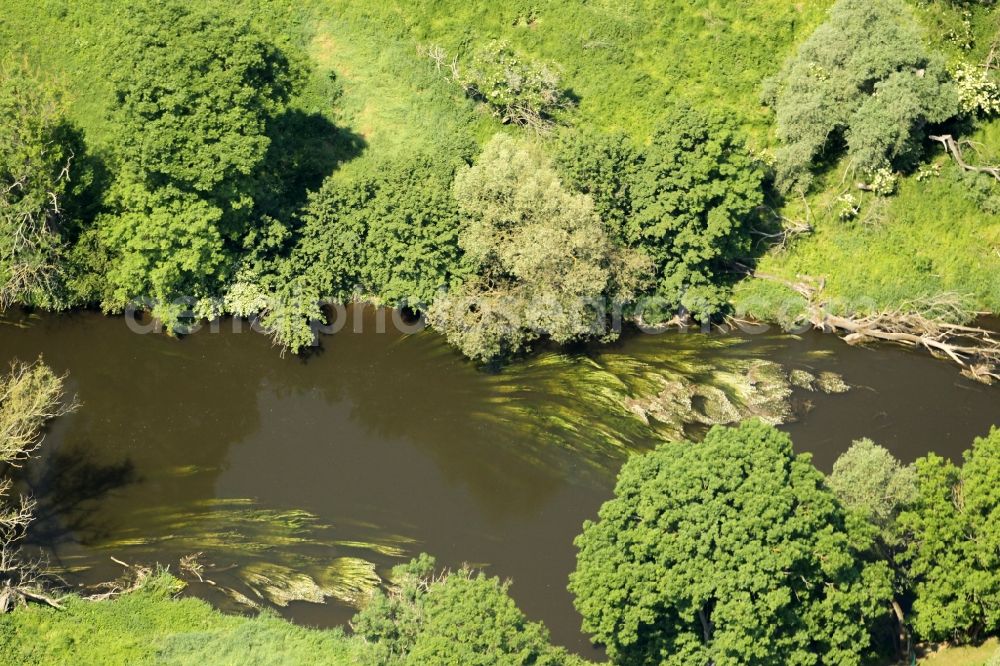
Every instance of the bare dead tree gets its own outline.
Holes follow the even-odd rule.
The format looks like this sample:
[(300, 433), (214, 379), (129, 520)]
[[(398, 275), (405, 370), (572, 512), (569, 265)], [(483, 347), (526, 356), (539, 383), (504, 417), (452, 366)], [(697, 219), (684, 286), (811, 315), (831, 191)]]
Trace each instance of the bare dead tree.
[(418, 55), (430, 59), (434, 65), (437, 72), (441, 71), (447, 60), (447, 52), (440, 46), (433, 43), (428, 45), (418, 45), (417, 48)]
[(758, 237), (761, 242), (779, 250), (784, 250), (790, 242), (796, 238), (812, 233), (815, 229), (808, 221), (791, 219), (783, 216), (770, 207), (764, 206), (760, 210), (767, 213), (778, 226), (777, 230), (771, 231), (756, 229), (750, 229), (750, 234)]
[(142, 587), (155, 571), (151, 567), (135, 564), (129, 564), (112, 556), (110, 559), (124, 568), (123, 574), (117, 579), (99, 583), (90, 588), (95, 592), (82, 597), (89, 601), (102, 601), (114, 598), (134, 591)]
[(972, 146), (970, 142), (964, 140), (960, 142), (955, 140), (952, 135), (930, 135), (930, 139), (942, 144), (946, 150), (960, 168), (968, 172), (981, 173), (989, 175), (1000, 183), (1000, 166), (977, 166), (968, 164), (963, 155), (962, 146)]
[(849, 344), (861, 344), (874, 341), (887, 342), (912, 348), (923, 349), (936, 356), (950, 359), (962, 369), (962, 374), (974, 380), (989, 384), (1000, 379), (1000, 334), (983, 328), (958, 324), (952, 322), (969, 320), (975, 313), (969, 312), (956, 294), (943, 294), (933, 298), (902, 304), (898, 307), (860, 316), (845, 316), (832, 313), (823, 297), (824, 281), (800, 276), (799, 282), (791, 282), (782, 278), (757, 272), (754, 277), (780, 282), (803, 296), (808, 304), (809, 323), (816, 329), (837, 333)]
[[(44, 428), (47, 422), (76, 408), (76, 401), (65, 399), (63, 388), (65, 377), (57, 375), (39, 361), (32, 364), (14, 362), (8, 375), (0, 379), (0, 462), (10, 468), (20, 467), (38, 449), (44, 437)], [(45, 592), (46, 575), (42, 561), (26, 559), (20, 545), (33, 518), (36, 502), (24, 494), (12, 501), (13, 480), (5, 478), (0, 481), (0, 612), (6, 612), (29, 601), (40, 601), (58, 608), (60, 604)]]

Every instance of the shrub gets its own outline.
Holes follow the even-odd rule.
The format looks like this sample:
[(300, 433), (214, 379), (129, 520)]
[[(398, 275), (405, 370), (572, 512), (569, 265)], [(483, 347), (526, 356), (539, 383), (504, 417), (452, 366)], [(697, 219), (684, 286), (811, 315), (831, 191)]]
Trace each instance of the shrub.
[(783, 145), (777, 153), (777, 183), (784, 191), (807, 188), (816, 160), (845, 140), (854, 166), (864, 171), (909, 164), (920, 152), (924, 126), (948, 119), (958, 111), (958, 98), (940, 58), (924, 47), (923, 36), (907, 7), (901, 0), (837, 0), (826, 20), (802, 45), (777, 76), (766, 83), (764, 98), (777, 112), (777, 135)]
[(430, 665), (461, 664), (471, 666), (553, 666), (573, 664), (583, 665), (583, 661), (550, 644), (548, 631), (541, 623), (529, 622), (508, 594), (509, 584), (466, 569), (434, 575), (434, 558), (423, 555), (409, 563), (393, 569), (393, 586), (386, 592), (379, 592), (352, 621), (355, 631), (372, 645), (376, 663), (382, 666), (399, 664)]
[(560, 77), (553, 65), (531, 62), (515, 52), (506, 41), (494, 40), (475, 52), (470, 70), (462, 75), (462, 83), (472, 95), (482, 99), (503, 122), (529, 126), (539, 129), (559, 110), (569, 106), (569, 101), (563, 89)]

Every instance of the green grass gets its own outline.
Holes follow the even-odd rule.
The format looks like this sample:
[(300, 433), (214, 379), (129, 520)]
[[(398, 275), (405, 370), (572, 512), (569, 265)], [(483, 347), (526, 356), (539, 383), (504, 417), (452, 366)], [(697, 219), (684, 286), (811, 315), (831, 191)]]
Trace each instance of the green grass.
[[(222, 614), (196, 598), (173, 599), (170, 594), (174, 580), (158, 575), (139, 591), (100, 603), (69, 596), (62, 611), (35, 604), (0, 616), (0, 663), (47, 666), (111, 666), (140, 664), (238, 666), (252, 663), (256, 666), (313, 665), (366, 665), (372, 658), (364, 641), (344, 636), (340, 630), (319, 630), (300, 627), (273, 616), (248, 617)], [(995, 639), (980, 646), (946, 649), (918, 661), (923, 666), (982, 666), (999, 648)]]
[(918, 661), (922, 666), (984, 666), (994, 654), (1000, 654), (1000, 644), (996, 639), (992, 639), (977, 647), (948, 648)]
[[(365, 171), (382, 158), (442, 146), (470, 153), (501, 126), (464, 96), (460, 89), (418, 52), (418, 46), (435, 44), (462, 60), (489, 38), (505, 38), (524, 54), (556, 64), (579, 103), (563, 120), (577, 124), (621, 129), (643, 142), (669, 99), (677, 98), (725, 111), (742, 126), (755, 149), (774, 147), (772, 116), (758, 101), (761, 80), (775, 72), (796, 46), (823, 18), (831, 0), (804, 3), (785, 0), (596, 0), (588, 3), (530, 0), (496, 3), (449, 0), (306, 0), (302, 2), (238, 0), (225, 6), (252, 18), (262, 30), (305, 55), (316, 69), (297, 105), (319, 111), (365, 143), (362, 153), (341, 168), (341, 178)], [(977, 309), (1000, 312), (1000, 282), (992, 278), (1000, 267), (1000, 215), (983, 212), (969, 194), (969, 187), (950, 175), (948, 159), (938, 156), (945, 175), (921, 182), (905, 178), (896, 196), (882, 201), (867, 196), (860, 219), (845, 223), (837, 217), (837, 195), (850, 188), (835, 170), (819, 180), (825, 187), (810, 197), (808, 215), (802, 202), (791, 200), (782, 212), (787, 218), (810, 219), (816, 233), (762, 259), (761, 270), (791, 279), (805, 274), (823, 279), (836, 309), (846, 313), (893, 307), (943, 291), (960, 293)], [(59, 77), (70, 90), (73, 117), (98, 150), (108, 142), (107, 45), (120, 22), (127, 0), (106, 0), (83, 4), (66, 0), (12, 1), (0, 17), (0, 43), (5, 51), (25, 54), (41, 68)], [(950, 2), (914, 2), (916, 14), (949, 60), (981, 61), (996, 33), (996, 14), (979, 7), (966, 17)], [(774, 285), (752, 282), (741, 285), (734, 296), (738, 309), (770, 319), (780, 319), (787, 294)], [(1000, 158), (1000, 122), (993, 122), (977, 134), (987, 151)], [(332, 74), (340, 94), (332, 104), (326, 91)]]
[(65, 600), (63, 611), (35, 604), (0, 617), (0, 663), (49, 666), (149, 664), (241, 666), (245, 665), (370, 664), (365, 643), (359, 639), (347, 638), (338, 630), (318, 630), (300, 627), (275, 616), (248, 617), (223, 614), (214, 610), (206, 603), (192, 598), (171, 599), (169, 589), (173, 582), (168, 576), (153, 577), (143, 590), (100, 603), (72, 597)]
[[(1000, 187), (987, 176), (972, 177), (973, 183), (963, 179), (958, 168), (942, 152), (932, 161), (942, 172), (918, 182), (916, 176), (902, 179), (896, 196), (882, 198), (856, 190), (853, 179), (836, 172), (827, 177), (828, 188), (809, 198), (808, 211), (802, 202), (791, 202), (783, 213), (789, 218), (810, 221), (815, 230), (811, 235), (797, 239), (787, 251), (773, 251), (760, 262), (759, 271), (793, 281), (809, 276), (823, 280), (832, 311), (842, 314), (861, 313), (910, 305), (917, 310), (920, 302), (944, 292), (958, 294), (970, 308), (997, 313), (1000, 307), (1000, 213), (988, 212), (976, 199), (976, 191), (1000, 204)], [(735, 296), (738, 308), (765, 319), (774, 319), (782, 307), (791, 308), (802, 299), (773, 284), (758, 280), (739, 284)], [(1000, 121), (994, 121), (973, 136), (982, 149), (982, 160), (1000, 164)], [(862, 200), (860, 216), (848, 222), (839, 218), (837, 196), (846, 190)]]

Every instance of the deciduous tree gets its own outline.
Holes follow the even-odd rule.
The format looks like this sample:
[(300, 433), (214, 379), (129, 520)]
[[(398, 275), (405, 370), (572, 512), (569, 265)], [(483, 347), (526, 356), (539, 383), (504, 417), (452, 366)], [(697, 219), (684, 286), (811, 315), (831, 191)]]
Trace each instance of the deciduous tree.
[[(660, 299), (661, 316), (681, 306), (699, 318), (704, 319), (723, 311), (728, 295), (727, 285), (734, 282), (733, 259), (746, 259), (750, 249), (748, 224), (758, 206), (763, 203), (763, 169), (756, 159), (752, 157), (735, 131), (726, 122), (688, 107), (676, 107), (666, 115), (641, 155), (641, 160), (629, 187), (632, 214), (625, 222), (625, 237), (630, 245), (647, 253), (656, 265), (655, 295)], [(646, 316), (656, 316), (651, 308)]]
[(127, 10), (122, 36), (113, 50), (114, 121), (118, 179), (110, 199), (117, 214), (102, 216), (100, 237), (111, 257), (108, 288), (103, 295), (105, 307), (118, 311), (133, 297), (153, 297), (159, 302), (158, 311), (170, 325), (180, 310), (171, 303), (179, 297), (197, 298), (216, 293), (232, 271), (252, 219), (252, 175), (265, 157), (269, 141), (265, 133), (270, 119), (285, 108), (299, 74), (279, 49), (256, 33), (247, 20), (177, 2), (144, 2)]
[(862, 559), (868, 542), (848, 529), (847, 516), (807, 456), (795, 456), (789, 437), (761, 422), (749, 422), (735, 428), (713, 427), (702, 443), (668, 443), (624, 463), (612, 498), (601, 507), (598, 522), (587, 522), (577, 542), (579, 560), (569, 582), (586, 631), (603, 644), (616, 664), (713, 664), (725, 666), (752, 664), (860, 664), (871, 649), (871, 625), (888, 610), (890, 578), (886, 564)]
[(515, 352), (543, 333), (559, 343), (612, 334), (606, 326), (610, 303), (630, 301), (649, 268), (643, 256), (615, 245), (589, 198), (565, 188), (550, 163), (535, 147), (503, 134), (498, 134), (488, 143), (475, 165), (458, 172), (453, 190), (465, 222), (459, 239), (469, 271), (473, 276), (443, 298), (439, 298), (429, 312), (431, 322), (469, 357), (484, 361)]
[(958, 98), (941, 59), (926, 47), (923, 35), (903, 0), (838, 0), (831, 9), (829, 17), (803, 44), (778, 75), (765, 84), (764, 100), (776, 109), (778, 135), (783, 144), (777, 155), (777, 184), (785, 190), (807, 188), (816, 161), (845, 141), (854, 167), (869, 172), (892, 165), (902, 166), (919, 154), (926, 124), (944, 121), (958, 112)]
[(919, 635), (928, 640), (969, 641), (1000, 628), (1000, 429), (994, 428), (988, 436), (975, 440), (961, 467), (933, 454), (917, 461), (920, 498), (913, 507), (900, 516), (900, 525), (909, 532), (910, 544), (903, 557), (916, 597), (913, 606), (913, 626)]

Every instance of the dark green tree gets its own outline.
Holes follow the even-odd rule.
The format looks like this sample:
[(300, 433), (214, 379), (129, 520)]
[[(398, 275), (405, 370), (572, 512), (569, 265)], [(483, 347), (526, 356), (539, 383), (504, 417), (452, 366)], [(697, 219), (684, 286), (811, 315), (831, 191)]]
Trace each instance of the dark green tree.
[(639, 167), (639, 155), (628, 137), (622, 132), (602, 132), (597, 130), (572, 128), (561, 131), (554, 144), (553, 159), (566, 183), (579, 192), (589, 195), (593, 199), (595, 211), (605, 223), (610, 234), (620, 242), (625, 242), (625, 223), (631, 216), (631, 184)]
[(804, 43), (776, 77), (765, 83), (764, 99), (777, 113), (777, 134), (783, 145), (777, 153), (777, 183), (784, 191), (808, 188), (817, 159), (828, 158), (827, 152), (846, 141), (848, 155), (856, 169), (869, 172), (888, 167), (905, 166), (920, 154), (925, 125), (944, 121), (958, 112), (958, 96), (941, 59), (926, 48), (923, 35), (903, 0), (838, 0), (831, 9), (829, 17)]
[(909, 546), (903, 557), (916, 597), (913, 606), (913, 627), (920, 636), (928, 640), (971, 641), (1000, 629), (1000, 429), (994, 428), (988, 436), (975, 440), (961, 467), (933, 454), (918, 461), (919, 501), (900, 516), (900, 524), (908, 532)]
[(625, 238), (631, 246), (645, 251), (655, 262), (657, 273), (655, 293), (659, 300), (659, 308), (649, 308), (646, 317), (662, 316), (681, 306), (701, 320), (723, 311), (728, 298), (727, 284), (733, 282), (733, 259), (746, 259), (750, 248), (748, 224), (758, 206), (763, 203), (763, 169), (730, 126), (725, 122), (687, 107), (678, 107), (668, 113), (642, 153), (640, 165), (630, 183), (631, 211), (624, 228)]
[(253, 176), (265, 156), (269, 142), (266, 133), (268, 121), (284, 109), (300, 73), (277, 48), (255, 32), (248, 20), (182, 2), (144, 2), (129, 8), (123, 20), (122, 34), (112, 51), (114, 147), (118, 165), (118, 179), (111, 198), (117, 213), (102, 217), (99, 237), (112, 256), (104, 300), (106, 308), (119, 309), (133, 297), (152, 296), (160, 302), (160, 313), (169, 321), (174, 318), (173, 307), (165, 304), (180, 296), (198, 298), (214, 295), (232, 270), (243, 239), (252, 226)]
[(386, 593), (379, 592), (351, 622), (355, 632), (372, 643), (378, 664), (386, 666), (407, 664), (430, 666), (460, 664), (464, 666), (534, 666), (583, 665), (583, 660), (570, 655), (564, 649), (551, 646), (547, 629), (541, 623), (529, 622), (507, 593), (508, 584), (465, 569), (459, 571), (434, 575), (434, 559), (422, 554), (418, 559), (393, 569), (393, 587)]
[(116, 129), (116, 149), (124, 170), (152, 190), (167, 184), (211, 197), (217, 205), (237, 207), (245, 195), (246, 180), (260, 164), (269, 144), (266, 134), (268, 120), (284, 110), (300, 72), (294, 71), (284, 54), (252, 28), (249, 21), (211, 9), (197, 10), (190, 3), (172, 2), (141, 2), (129, 9), (122, 34), (113, 51), (116, 66), (111, 68), (115, 99), (113, 119)]
[(871, 625), (886, 613), (891, 592), (889, 568), (882, 562), (866, 562), (861, 555), (871, 546), (864, 534), (849, 529), (848, 517), (807, 456), (794, 454), (789, 436), (756, 420), (735, 428), (713, 427), (702, 443), (668, 443), (624, 463), (612, 498), (601, 507), (598, 522), (587, 522), (577, 541), (578, 561), (569, 583), (586, 631), (605, 646), (616, 664), (714, 664), (721, 666), (756, 664), (860, 664), (871, 651)]
[(451, 188), (456, 163), (445, 156), (418, 155), (407, 159), (383, 161), (369, 174), (351, 181), (331, 177), (310, 199), (303, 213), (299, 239), (288, 257), (277, 262), (275, 270), (261, 280), (264, 288), (276, 294), (276, 301), (265, 315), (264, 324), (275, 330), (277, 342), (295, 351), (313, 341), (308, 319), (317, 319), (316, 301), (323, 300), (346, 302), (358, 297), (369, 298), (394, 307), (404, 305), (422, 310), (463, 271), (458, 242), (461, 221)]

